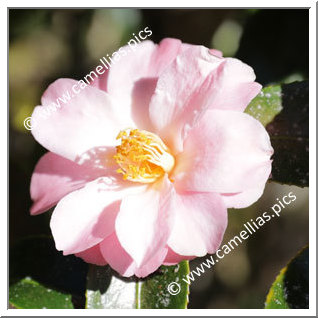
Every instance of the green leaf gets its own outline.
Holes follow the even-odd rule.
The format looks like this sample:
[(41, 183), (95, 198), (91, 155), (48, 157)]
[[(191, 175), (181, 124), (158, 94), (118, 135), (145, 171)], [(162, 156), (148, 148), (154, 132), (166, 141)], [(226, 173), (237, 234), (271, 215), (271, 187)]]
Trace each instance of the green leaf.
[(282, 90), (280, 85), (275, 85), (277, 86), (272, 86), (264, 87), (261, 91), (251, 102), (246, 109), (245, 112), (261, 122), (265, 126), (273, 120), (277, 114), (279, 114), (283, 108), (282, 105), (282, 96), (281, 92)]
[(274, 149), (271, 180), (285, 184), (295, 185), (303, 187), (309, 185), (309, 102), (309, 95), (308, 82), (304, 81), (278, 86), (272, 86), (263, 88), (260, 94), (254, 98), (247, 108), (246, 112), (261, 122), (266, 128), (270, 136), (272, 145)]
[[(160, 273), (152, 276), (141, 284), (139, 302), (139, 308), (153, 308), (157, 309), (178, 308), (182, 309), (187, 308), (189, 289), (189, 285), (181, 279), (189, 274), (189, 261), (184, 261), (174, 266), (162, 266), (159, 271)], [(171, 295), (168, 290), (168, 287), (172, 292), (176, 292), (180, 290), (180, 292), (175, 295)]]
[(307, 246), (291, 260), (288, 265), (281, 270), (279, 275), (276, 278), (268, 293), (265, 304), (265, 309), (284, 309), (288, 308), (295, 309), (305, 309), (309, 308), (309, 250)]
[(77, 308), (84, 307), (87, 268), (87, 264), (74, 256), (64, 256), (56, 250), (54, 242), (52, 238), (43, 236), (37, 236), (24, 239), (10, 249), (9, 303), (13, 306), (17, 308), (31, 309), (36, 308)]
[(25, 278), (12, 285), (9, 289), (10, 299), (10, 304), (16, 308), (21, 309), (29, 308), (36, 309), (70, 309), (74, 308), (72, 303), (70, 294), (65, 294), (46, 288), (35, 281), (29, 278)]
[(285, 298), (284, 291), (284, 281), (285, 273), (287, 268), (286, 267), (281, 270), (279, 274), (276, 278), (273, 284), (270, 289), (269, 293), (268, 293), (265, 305), (265, 309), (288, 309), (289, 307)]
[[(124, 309), (133, 308), (153, 309), (160, 308), (186, 308), (188, 300), (189, 288), (188, 284), (181, 279), (189, 273), (189, 265), (187, 261), (184, 261), (179, 264), (174, 266), (161, 266), (157, 272), (144, 279), (130, 278), (123, 278), (118, 275), (108, 266), (101, 267), (92, 265), (89, 270), (87, 283), (86, 300), (86, 308), (90, 309), (103, 308), (113, 309), (118, 308)], [(173, 283), (170, 287), (172, 291), (177, 291), (180, 285), (179, 293), (173, 295), (169, 293), (168, 286)]]

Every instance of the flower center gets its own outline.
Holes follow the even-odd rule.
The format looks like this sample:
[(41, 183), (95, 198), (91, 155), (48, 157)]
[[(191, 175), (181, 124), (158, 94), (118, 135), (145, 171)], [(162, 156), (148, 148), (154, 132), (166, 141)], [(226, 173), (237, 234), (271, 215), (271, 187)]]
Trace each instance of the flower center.
[(174, 158), (168, 148), (158, 136), (145, 130), (132, 129), (121, 130), (116, 139), (121, 140), (121, 144), (116, 147), (117, 153), (114, 157), (120, 167), (116, 172), (123, 174), (123, 179), (143, 183), (151, 183), (166, 173), (168, 173), (173, 169), (175, 162)]

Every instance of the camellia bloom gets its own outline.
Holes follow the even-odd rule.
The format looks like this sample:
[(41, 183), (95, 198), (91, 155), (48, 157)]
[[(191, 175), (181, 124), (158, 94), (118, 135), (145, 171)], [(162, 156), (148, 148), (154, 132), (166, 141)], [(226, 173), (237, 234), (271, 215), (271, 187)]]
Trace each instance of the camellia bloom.
[(227, 225), (227, 207), (242, 208), (254, 203), (262, 194), (271, 170), (271, 156), (273, 152), (267, 132), (259, 122), (243, 112), (246, 107), (261, 89), (251, 68), (237, 59), (223, 58), (220, 52), (200, 46), (184, 44), (175, 39), (164, 39), (158, 46), (147, 40), (135, 47), (135, 51), (124, 56), (99, 78), (46, 119), (41, 118), (41, 112), (66, 91), (70, 91), (77, 82), (70, 79), (60, 79), (51, 84), (42, 97), (42, 105), (35, 108), (32, 118), (37, 124), (32, 131), (35, 139), (49, 151), (39, 160), (31, 179), (32, 215), (41, 213), (56, 205), (51, 218), (51, 228), (57, 249), (63, 251), (65, 255), (74, 254), (87, 262), (101, 265), (108, 264), (122, 275), (144, 277), (155, 271), (162, 264), (171, 265), (181, 261), (214, 252), (219, 248)]

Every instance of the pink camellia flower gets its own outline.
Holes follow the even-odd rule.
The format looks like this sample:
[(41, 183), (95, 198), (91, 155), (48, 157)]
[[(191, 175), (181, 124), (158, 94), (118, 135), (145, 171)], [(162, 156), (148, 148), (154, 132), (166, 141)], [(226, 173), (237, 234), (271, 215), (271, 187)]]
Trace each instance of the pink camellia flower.
[(74, 254), (89, 263), (100, 265), (108, 264), (122, 275), (144, 277), (155, 271), (162, 264), (168, 265), (216, 251), (220, 245), (227, 225), (227, 207), (242, 208), (254, 203), (262, 194), (271, 170), (271, 156), (273, 152), (267, 132), (259, 122), (243, 112), (246, 107), (261, 89), (251, 68), (237, 59), (223, 58), (220, 52), (200, 46), (184, 44), (175, 39), (164, 39), (158, 46), (147, 40), (110, 67), (108, 71), (46, 119), (41, 118), (41, 112), (66, 91), (70, 91), (77, 82), (70, 79), (60, 79), (51, 84), (42, 97), (42, 105), (35, 108), (32, 118), (37, 124), (32, 131), (35, 139), (49, 151), (39, 160), (31, 179), (32, 215), (41, 213), (56, 205), (52, 216), (50, 225), (57, 249), (63, 251), (65, 255)]

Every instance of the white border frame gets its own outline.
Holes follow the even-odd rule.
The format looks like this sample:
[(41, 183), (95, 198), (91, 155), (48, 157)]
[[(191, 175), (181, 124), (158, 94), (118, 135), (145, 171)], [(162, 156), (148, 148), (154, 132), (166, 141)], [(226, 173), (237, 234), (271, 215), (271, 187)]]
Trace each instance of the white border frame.
[[(238, 2), (234, 0), (210, 1), (198, 0), (194, 1), (183, 1), (183, 7), (202, 8), (269, 8), (310, 8), (309, 28), (310, 32), (309, 37), (310, 66), (309, 79), (310, 99), (309, 97), (310, 109), (309, 124), (310, 138), (309, 142), (310, 148), (309, 160), (310, 174), (309, 201), (310, 220), (309, 224), (310, 262), (309, 309), (283, 309), (279, 310), (267, 309), (190, 309), (186, 310), (178, 309), (174, 310), (170, 309), (163, 310), (147, 309), (142, 310), (128, 309), (124, 310), (118, 309), (111, 310), (103, 309), (88, 309), (84, 310), (54, 309), (41, 310), (31, 309), (25, 310), (7, 309), (8, 289), (8, 262), (1, 261), (0, 308), (0, 316), (106, 316), (110, 315), (117, 316), (161, 316), (165, 315), (184, 316), (273, 316), (316, 316), (316, 194), (316, 78), (316, 1), (270, 0), (245, 0)], [(102, 7), (107, 3), (108, 7), (130, 7), (133, 3), (135, 8), (165, 8), (178, 8), (179, 3), (175, 0), (160, 0), (160, 7), (155, 3), (150, 3), (146, 0), (137, 0), (133, 2), (128, 1), (100, 0), (89, 0), (89, 6), (82, 6), (79, 2), (67, 0), (56, 0), (49, 3), (38, 0), (31, 0), (27, 2), (20, 0), (5, 1), (1, 8), (1, 42), (4, 47), (7, 43), (8, 21), (8, 8), (23, 8), (27, 3), (29, 8), (79, 7), (83, 8)], [(4, 176), (8, 176), (8, 111), (3, 104), (1, 108), (1, 126), (5, 133), (1, 137), (1, 149), (7, 148), (7, 156), (1, 155), (1, 202), (7, 202), (5, 210), (8, 210), (8, 182)], [(2, 255), (7, 255), (8, 223), (8, 215), (2, 210), (3, 220), (0, 225)], [(1, 59), (2, 69), (8, 71), (8, 45), (1, 50)], [(3, 76), (1, 80), (1, 92), (8, 104), (8, 79)]]

